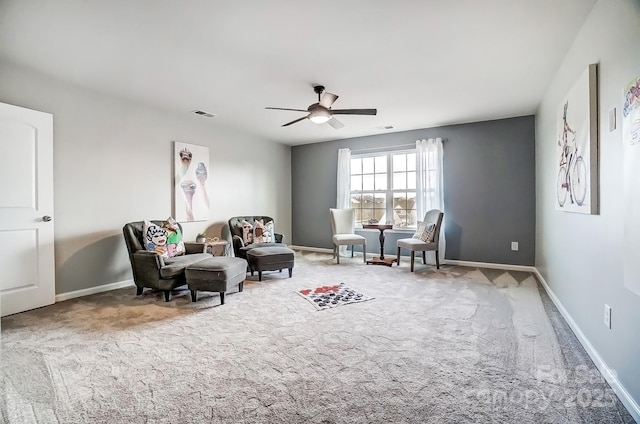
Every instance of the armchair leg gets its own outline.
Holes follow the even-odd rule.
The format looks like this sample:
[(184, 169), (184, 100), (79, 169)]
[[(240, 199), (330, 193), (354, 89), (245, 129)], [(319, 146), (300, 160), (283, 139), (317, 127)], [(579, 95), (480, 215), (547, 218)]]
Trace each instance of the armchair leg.
[(219, 304), (224, 305), (225, 299), (225, 294), (224, 292), (220, 292), (220, 299), (221, 303)]
[(337, 264), (340, 264), (340, 246), (338, 246), (340, 245), (336, 246), (336, 253), (335, 255), (337, 259)]
[(136, 290), (136, 295), (138, 296), (142, 295), (143, 291), (143, 287), (137, 287)]
[(363, 260), (366, 265), (367, 260), (366, 257), (367, 257), (366, 254), (366, 244), (363, 244)]
[(435, 257), (437, 269), (439, 269), (440, 266), (439, 261), (439, 251), (437, 250), (435, 250)]
[(262, 281), (262, 272), (260, 269), (258, 272), (259, 281)]
[(401, 249), (399, 246), (397, 249), (397, 259), (396, 261), (398, 266), (400, 266)]
[(422, 255), (423, 265), (426, 265), (426, 251), (422, 251)]
[(197, 300), (197, 291), (195, 290), (191, 290), (191, 300), (192, 302), (196, 302)]
[(290, 279), (292, 276), (292, 268), (288, 268), (289, 276)]
[(354, 245), (351, 245), (351, 256), (353, 259), (354, 255)]
[(165, 290), (164, 293), (165, 302), (169, 302), (170, 300), (170, 294), (171, 294), (170, 290)]
[(243, 290), (244, 281), (240, 282), (238, 288), (239, 286), (239, 292), (242, 292)]
[(412, 250), (411, 252), (410, 261), (410, 271), (413, 272), (414, 272), (414, 265), (415, 255), (415, 251)]

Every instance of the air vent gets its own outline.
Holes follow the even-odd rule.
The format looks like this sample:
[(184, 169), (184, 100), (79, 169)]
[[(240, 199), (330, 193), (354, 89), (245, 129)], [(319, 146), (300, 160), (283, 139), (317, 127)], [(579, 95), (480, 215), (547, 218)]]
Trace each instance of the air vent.
[(375, 128), (378, 130), (388, 130), (393, 129), (395, 128), (391, 125), (388, 125), (384, 126), (379, 126)]
[(215, 115), (211, 113), (201, 110), (194, 110), (193, 113), (210, 118), (216, 117), (215, 116)]

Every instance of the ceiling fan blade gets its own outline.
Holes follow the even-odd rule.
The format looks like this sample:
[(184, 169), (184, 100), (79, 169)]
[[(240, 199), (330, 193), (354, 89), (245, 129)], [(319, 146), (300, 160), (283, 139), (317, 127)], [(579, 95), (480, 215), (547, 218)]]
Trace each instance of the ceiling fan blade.
[(287, 123), (281, 126), (284, 127), (294, 124), (305, 119), (307, 119), (308, 116), (303, 116), (305, 117), (302, 117), (293, 121)]
[(333, 116), (331, 119), (326, 122), (335, 129), (340, 129), (344, 127), (344, 124), (335, 118)]
[(331, 93), (325, 92), (322, 97), (321, 101), (318, 103), (322, 106), (326, 108), (330, 108), (333, 103), (337, 100), (339, 96), (336, 95)]
[(376, 115), (377, 113), (377, 109), (342, 109), (340, 110), (330, 110), (331, 115)]
[(308, 112), (308, 110), (286, 108), (270, 107), (265, 107), (265, 109), (274, 110), (280, 110), (291, 111), (304, 112)]

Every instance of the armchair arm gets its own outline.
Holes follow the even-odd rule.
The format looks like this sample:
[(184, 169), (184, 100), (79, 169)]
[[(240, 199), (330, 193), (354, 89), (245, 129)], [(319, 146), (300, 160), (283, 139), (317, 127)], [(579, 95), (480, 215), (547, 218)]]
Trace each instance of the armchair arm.
[(234, 235), (232, 239), (233, 245), (233, 249), (236, 254), (243, 246), (244, 248), (244, 243), (241, 237)]
[(162, 257), (156, 253), (143, 250), (138, 250), (132, 254), (132, 264), (135, 282), (138, 287), (156, 287), (157, 283), (160, 278), (160, 268), (165, 265)]
[(188, 254), (202, 253), (206, 253), (206, 246), (204, 243), (188, 242), (184, 242), (185, 248), (185, 253)]
[(133, 257), (134, 263), (138, 266), (151, 267), (157, 269), (161, 268), (164, 264), (163, 258), (155, 252), (148, 251), (144, 250), (139, 250), (133, 253)]

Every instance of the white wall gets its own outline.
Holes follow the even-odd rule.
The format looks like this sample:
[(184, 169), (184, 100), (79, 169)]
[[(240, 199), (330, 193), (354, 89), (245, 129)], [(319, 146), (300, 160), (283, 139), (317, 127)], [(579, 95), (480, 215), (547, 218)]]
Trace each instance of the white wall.
[(56, 293), (62, 293), (125, 280), (132, 278), (121, 228), (126, 222), (147, 219), (165, 219), (172, 214), (172, 172), (174, 140), (206, 146), (210, 148), (210, 189), (211, 207), (210, 222), (184, 223), (185, 238), (192, 241), (198, 232), (208, 229), (208, 236), (219, 236), (221, 226), (230, 216), (260, 214), (273, 216), (277, 230), (290, 240), (291, 224), (291, 206), (290, 147), (253, 138), (223, 128), (217, 123), (189, 113), (179, 116), (73, 86), (33, 73), (5, 65), (0, 67), (0, 101), (54, 114), (54, 173), (56, 276)]
[[(576, 328), (606, 365), (616, 373), (622, 389), (633, 399), (627, 406), (636, 407), (640, 401), (640, 297), (625, 288), (623, 278), (623, 171), (621, 113), (625, 85), (633, 78), (640, 75), (640, 0), (599, 0), (567, 54), (545, 96), (536, 116), (536, 194), (537, 206), (536, 267), (573, 320)], [(558, 155), (556, 151), (556, 113), (558, 106), (575, 81), (590, 63), (599, 63), (600, 214), (591, 216), (557, 211), (554, 205)], [(618, 128), (611, 133), (608, 128), (608, 114), (613, 107), (617, 108)], [(607, 329), (603, 323), (604, 303), (612, 306), (612, 329)], [(636, 409), (634, 417), (640, 419)], [(640, 219), (634, 224), (640, 225)]]

